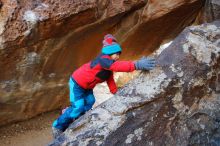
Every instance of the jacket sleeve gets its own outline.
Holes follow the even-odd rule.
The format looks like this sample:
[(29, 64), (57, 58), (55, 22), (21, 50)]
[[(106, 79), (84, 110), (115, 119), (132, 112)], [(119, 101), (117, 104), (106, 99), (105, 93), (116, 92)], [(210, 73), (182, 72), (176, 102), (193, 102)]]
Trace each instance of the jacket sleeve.
[(130, 61), (118, 61), (114, 62), (110, 67), (109, 70), (117, 72), (131, 72), (135, 70), (135, 66), (134, 62)]
[(113, 72), (107, 81), (107, 84), (111, 93), (114, 94), (116, 93), (118, 89), (117, 88), (116, 84), (113, 77)]

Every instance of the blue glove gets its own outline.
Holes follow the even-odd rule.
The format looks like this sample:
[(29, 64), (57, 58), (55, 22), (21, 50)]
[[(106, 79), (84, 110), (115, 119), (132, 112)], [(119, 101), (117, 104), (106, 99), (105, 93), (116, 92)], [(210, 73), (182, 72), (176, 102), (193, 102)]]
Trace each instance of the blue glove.
[(135, 62), (136, 71), (137, 70), (151, 70), (155, 67), (155, 63), (156, 63), (155, 59), (153, 58), (142, 57), (141, 59)]

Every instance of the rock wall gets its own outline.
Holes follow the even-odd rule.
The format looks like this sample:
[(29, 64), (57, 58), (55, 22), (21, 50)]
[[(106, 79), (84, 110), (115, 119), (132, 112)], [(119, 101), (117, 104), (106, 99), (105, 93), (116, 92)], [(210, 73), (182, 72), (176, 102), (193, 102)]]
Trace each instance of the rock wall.
[(135, 59), (141, 55), (147, 55), (158, 47), (162, 41), (169, 39), (177, 35), (185, 26), (190, 25), (203, 5), (204, 0), (170, 0), (166, 1), (156, 0), (91, 0), (84, 1), (76, 0), (75, 1), (67, 0), (58, 1), (52, 0), (1, 0), (0, 31), (0, 105), (1, 109), (0, 114), (0, 125), (10, 122), (24, 119), (32, 117), (40, 113), (52, 110), (68, 103), (68, 89), (67, 85), (68, 79), (73, 70), (83, 63), (93, 58), (99, 53), (103, 36), (107, 33), (112, 33), (116, 36), (123, 47), (123, 58)]
[(219, 20), (220, 18), (220, 1), (218, 0), (206, 0), (205, 5), (202, 9), (198, 16), (198, 23), (212, 22), (216, 20)]
[(163, 145), (167, 146), (174, 145), (182, 146), (195, 145), (209, 145), (216, 146), (220, 145), (220, 92), (219, 88), (220, 66), (220, 20), (216, 22), (199, 26), (188, 27), (174, 40), (172, 44), (159, 55), (157, 61), (158, 67), (150, 72), (144, 72), (137, 78), (133, 80), (123, 88), (120, 91), (117, 95), (100, 105), (71, 124), (69, 127), (60, 137), (50, 144), (50, 146), (59, 145), (69, 145), (73, 146), (78, 145), (118, 145), (159, 146)]

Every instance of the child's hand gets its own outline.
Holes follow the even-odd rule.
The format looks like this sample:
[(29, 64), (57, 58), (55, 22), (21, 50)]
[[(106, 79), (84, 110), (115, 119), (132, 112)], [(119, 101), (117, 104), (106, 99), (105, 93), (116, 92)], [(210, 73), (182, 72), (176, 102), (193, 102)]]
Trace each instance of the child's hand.
[(152, 70), (155, 66), (155, 64), (156, 62), (154, 58), (142, 57), (141, 59), (135, 62), (136, 71), (137, 70)]

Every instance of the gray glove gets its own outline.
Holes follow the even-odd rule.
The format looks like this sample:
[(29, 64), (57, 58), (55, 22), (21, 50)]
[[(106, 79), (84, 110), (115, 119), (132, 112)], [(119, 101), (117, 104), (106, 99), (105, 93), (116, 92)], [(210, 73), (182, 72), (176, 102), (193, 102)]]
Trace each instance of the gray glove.
[(155, 59), (153, 58), (142, 57), (141, 59), (135, 62), (136, 71), (137, 70), (151, 70), (155, 67), (155, 63), (156, 63)]

